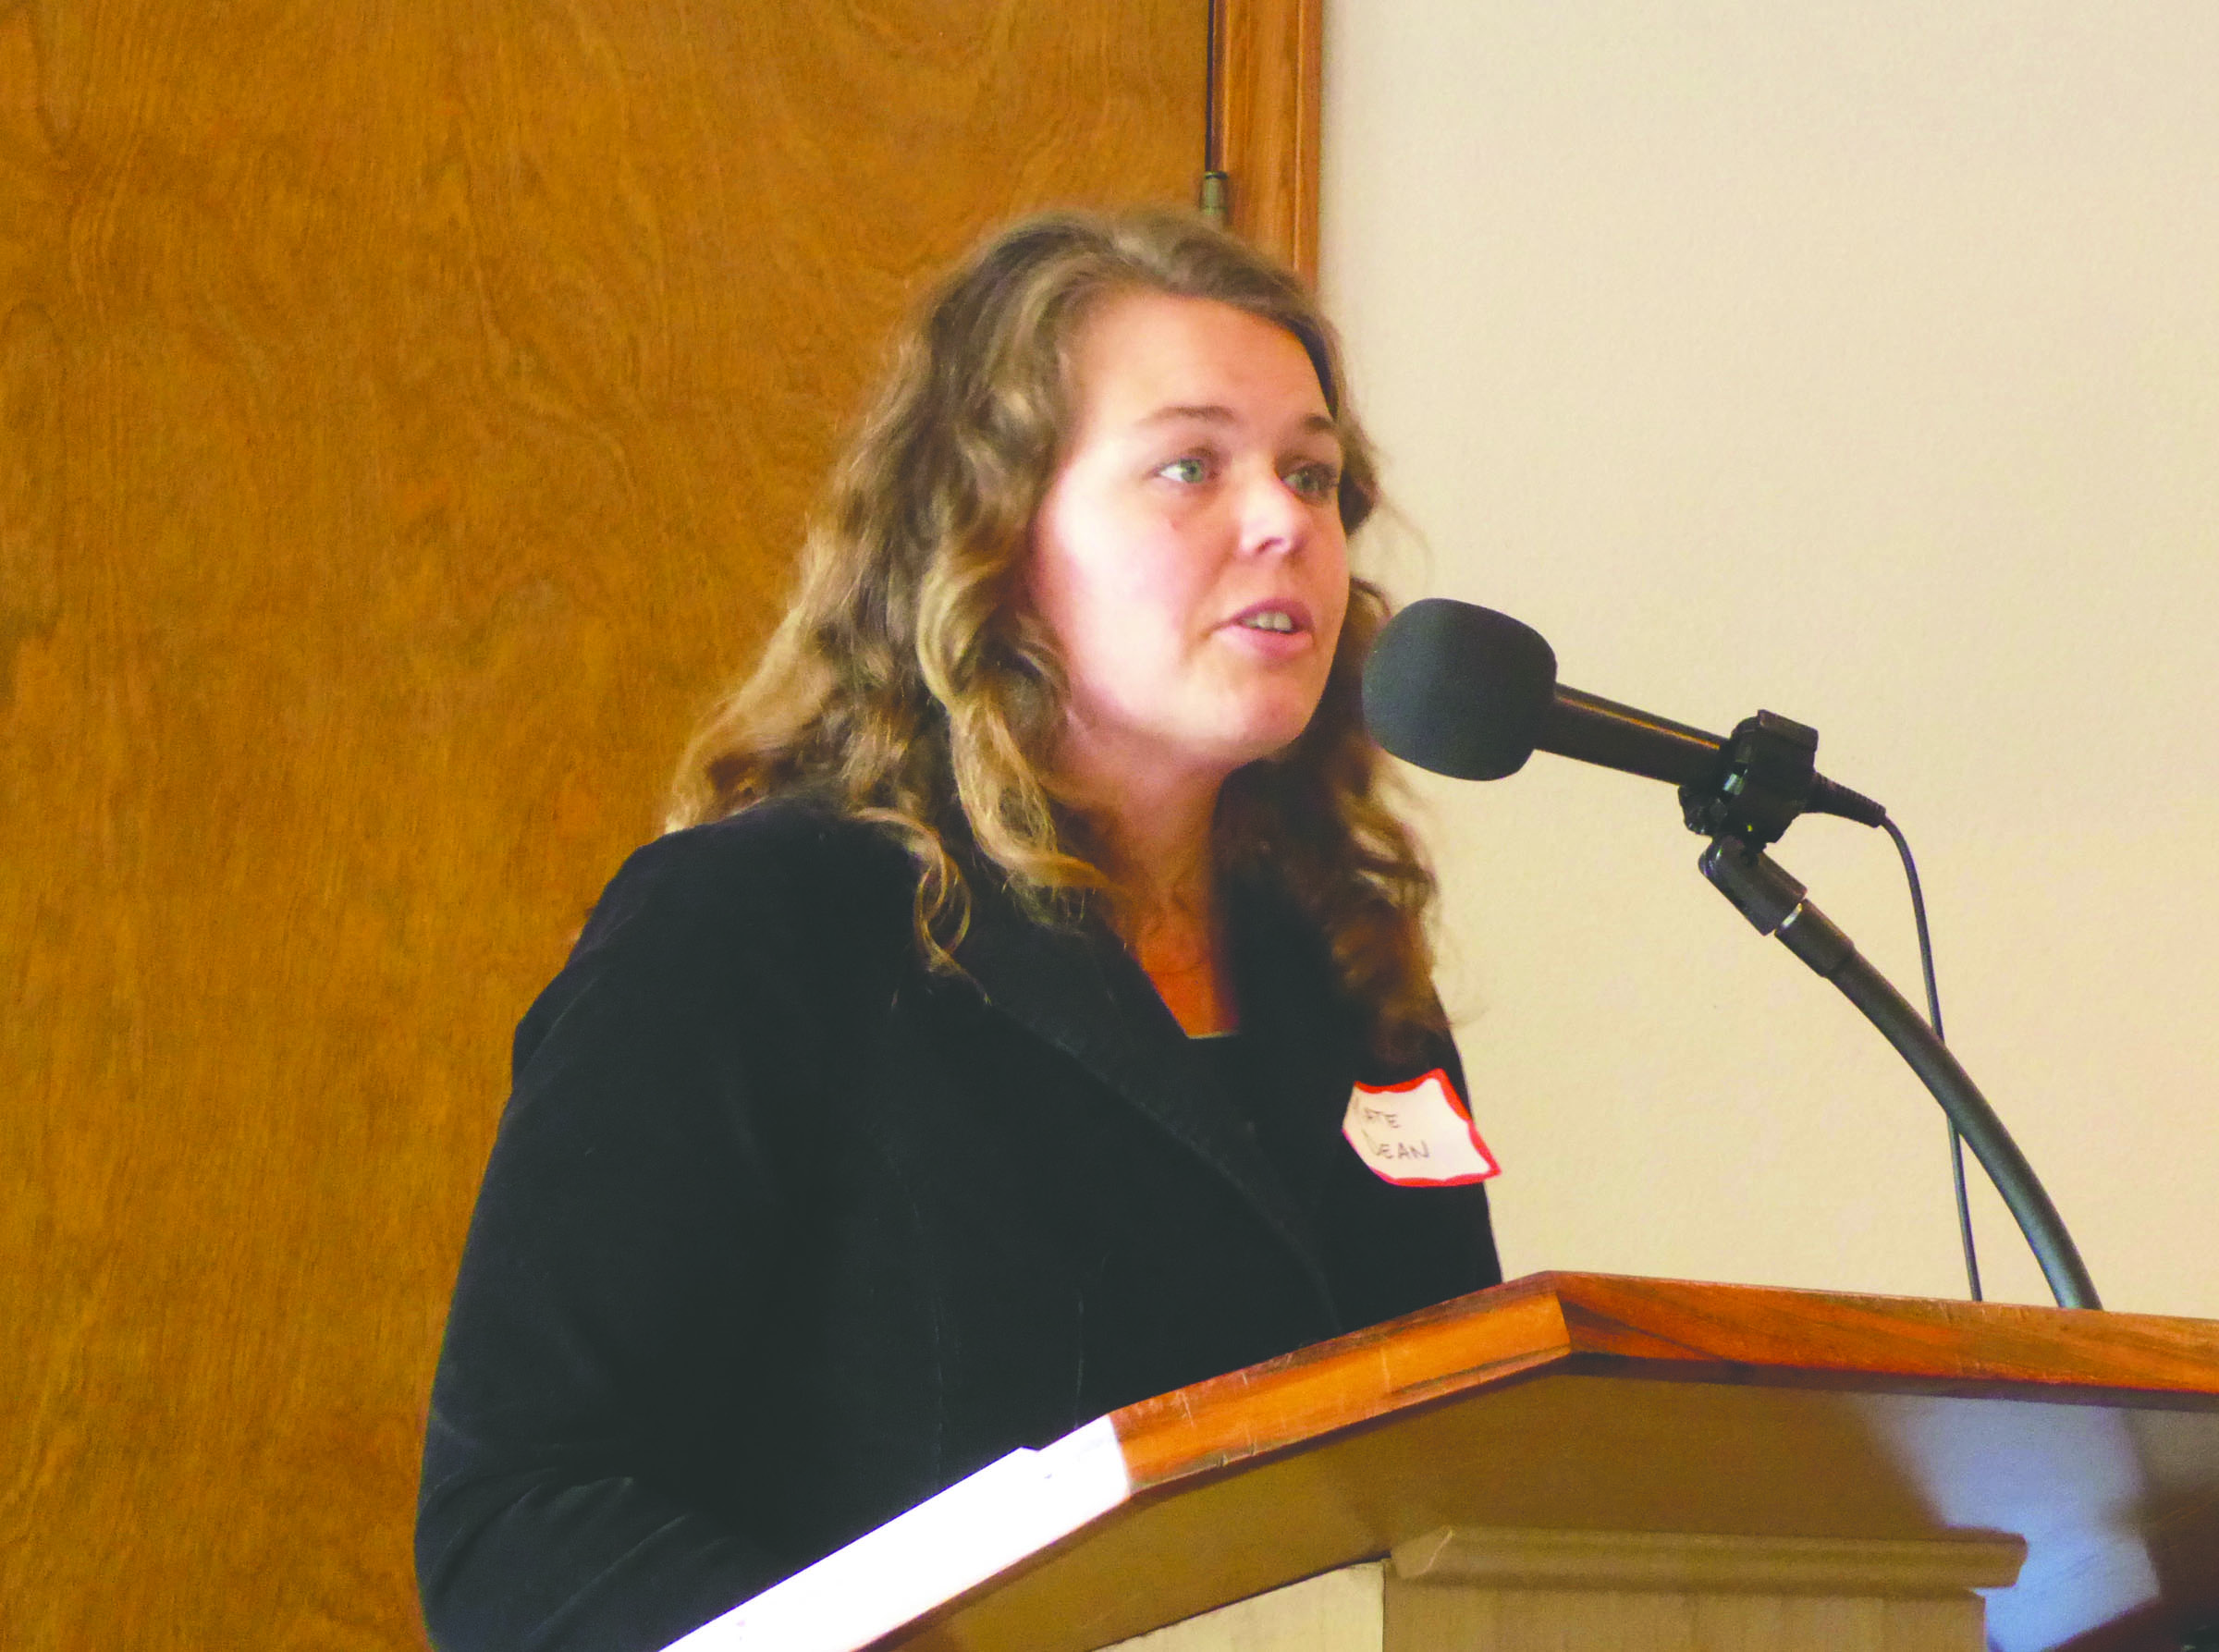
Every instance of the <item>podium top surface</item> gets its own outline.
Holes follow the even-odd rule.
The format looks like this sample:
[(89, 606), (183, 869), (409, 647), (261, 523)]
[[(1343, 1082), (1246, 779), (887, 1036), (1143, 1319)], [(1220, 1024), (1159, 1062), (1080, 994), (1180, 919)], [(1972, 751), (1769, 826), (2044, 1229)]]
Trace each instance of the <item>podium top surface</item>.
[(1123, 1409), (1112, 1416), (1136, 1490), (1163, 1486), (1466, 1393), (1542, 1376), (1594, 1376), (2219, 1412), (2219, 1323), (2179, 1318), (1563, 1273), (1540, 1273)]
[(2219, 1614), (2219, 1323), (2165, 1317), (1551, 1273), (1529, 1277), (1111, 1413), (1133, 1492), (1124, 1502), (886, 1642), (929, 1652), (1081, 1652), (1392, 1548), (1445, 1525), (1880, 1538), (1983, 1533), (2023, 1536), (2029, 1553), (2017, 1585), (1991, 1597), (1991, 1640), (2000, 1652), (2159, 1644), (2131, 1631), (2174, 1632)]

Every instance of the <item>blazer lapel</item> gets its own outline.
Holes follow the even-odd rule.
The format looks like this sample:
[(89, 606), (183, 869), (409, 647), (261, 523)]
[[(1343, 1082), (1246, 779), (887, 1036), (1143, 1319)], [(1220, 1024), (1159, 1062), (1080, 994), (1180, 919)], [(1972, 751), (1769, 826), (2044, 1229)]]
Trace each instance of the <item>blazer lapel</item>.
[(1246, 1048), (1268, 1084), (1291, 1192), (1306, 1221), (1314, 1211), (1335, 1155), (1348, 1150), (1340, 1133), (1352, 1086), (1357, 1077), (1362, 1033), (1346, 1009), (1330, 951), (1305, 916), (1281, 893), (1238, 880), (1228, 887), (1234, 972)]
[(1069, 1056), (1230, 1182), (1302, 1266), (1322, 1304), (1337, 1324), (1331, 1291), (1299, 1205), (1250, 1136), (1137, 962), (1102, 924), (1090, 919), (1068, 929), (1029, 921), (991, 875), (974, 872), (972, 922), (955, 959), (992, 1007)]

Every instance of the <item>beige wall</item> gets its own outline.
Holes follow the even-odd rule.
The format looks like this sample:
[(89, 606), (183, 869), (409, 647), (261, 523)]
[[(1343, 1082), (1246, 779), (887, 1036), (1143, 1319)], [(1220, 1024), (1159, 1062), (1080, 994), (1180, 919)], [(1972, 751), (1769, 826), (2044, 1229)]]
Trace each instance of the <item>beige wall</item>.
[[(2219, 590), (2219, 12), (2203, 4), (1551, 5), (1539, 0), (1339, 0), (1327, 40), (1323, 285), (1350, 337), (1357, 393), (1391, 459), (1390, 485), (1425, 543), (1388, 566), (1400, 591), (1452, 593), (1516, 613), (1552, 639), (1566, 682), (1719, 730), (1762, 705), (1818, 726), (1822, 769), (1886, 801), (1922, 857), (1951, 1040), (2049, 1184), (2111, 1306), (2219, 1317), (2219, 795), (2211, 706)], [(1497, 1198), (1506, 1263), (1936, 1295), (1960, 1289), (1941, 1114), (1859, 1016), (1709, 890), (1669, 789), (1542, 757), (1510, 783), (1427, 788), (1454, 956), (1446, 973), (1484, 1129), (1507, 1167)], [(1791, 831), (1779, 856), (1903, 987), (1917, 990), (1908, 903), (1884, 836), (1815, 819)], [(1975, 1205), (1992, 1294), (2040, 1302), (2047, 1292), (1998, 1201)]]

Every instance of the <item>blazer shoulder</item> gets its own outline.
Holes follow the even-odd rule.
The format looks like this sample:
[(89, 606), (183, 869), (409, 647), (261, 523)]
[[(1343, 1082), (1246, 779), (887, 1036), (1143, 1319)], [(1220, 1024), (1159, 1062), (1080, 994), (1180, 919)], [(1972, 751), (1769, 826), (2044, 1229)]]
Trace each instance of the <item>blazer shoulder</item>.
[(871, 825), (805, 802), (773, 800), (717, 822), (675, 832), (642, 846), (628, 857), (596, 902), (563, 968), (518, 1028), (520, 1057), (578, 1001), (620, 997), (729, 1001), (735, 986), (751, 1001), (818, 1004), (888, 994), (905, 972), (921, 962), (912, 930), (915, 866), (898, 840)]
[(877, 928), (869, 919), (909, 910), (915, 884), (914, 863), (897, 841), (875, 826), (804, 802), (773, 800), (718, 821), (674, 832), (634, 850), (605, 889), (578, 940), (578, 955), (630, 944), (644, 931), (659, 935), (718, 933), (736, 940), (761, 931), (815, 932)]

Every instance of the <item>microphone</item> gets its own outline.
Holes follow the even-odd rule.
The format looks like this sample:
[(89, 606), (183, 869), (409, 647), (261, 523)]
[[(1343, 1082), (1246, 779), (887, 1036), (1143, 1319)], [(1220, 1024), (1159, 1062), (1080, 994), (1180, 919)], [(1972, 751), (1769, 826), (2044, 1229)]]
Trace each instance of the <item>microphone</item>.
[(1537, 631), (1507, 615), (1447, 599), (1427, 598), (1408, 606), (1382, 628), (1365, 667), (1361, 700), (1372, 737), (1390, 753), (1430, 771), (1460, 778), (1489, 781), (1515, 774), (1537, 749), (1679, 786), (1686, 825), (1704, 836), (1734, 836), (1761, 849), (1802, 812), (1825, 813), (1876, 826), (1887, 818), (1882, 805), (1815, 772), (1816, 731), (1776, 714), (1762, 711), (1724, 738), (1557, 683), (1555, 653)]

